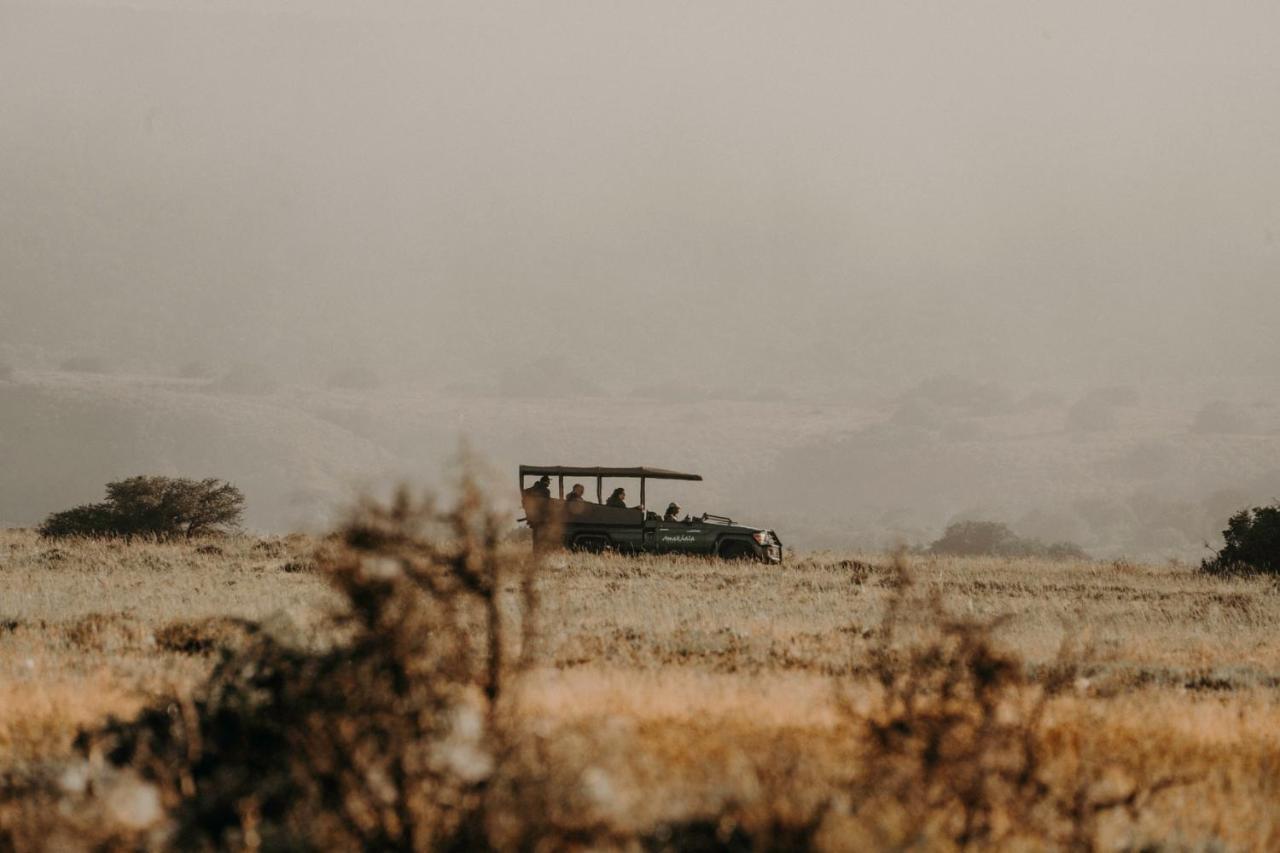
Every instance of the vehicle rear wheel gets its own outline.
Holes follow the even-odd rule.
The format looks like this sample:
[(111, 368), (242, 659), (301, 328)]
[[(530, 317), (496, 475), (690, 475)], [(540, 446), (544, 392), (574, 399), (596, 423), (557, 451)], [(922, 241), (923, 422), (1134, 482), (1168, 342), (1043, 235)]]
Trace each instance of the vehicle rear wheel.
[(602, 536), (588, 535), (586, 536), (580, 536), (574, 539), (573, 546), (575, 550), (591, 553), (599, 553), (603, 552), (609, 548), (609, 540)]
[(755, 555), (753, 550), (747, 543), (736, 540), (730, 540), (721, 544), (717, 553), (722, 560), (732, 560), (736, 561), (741, 560), (752, 559)]

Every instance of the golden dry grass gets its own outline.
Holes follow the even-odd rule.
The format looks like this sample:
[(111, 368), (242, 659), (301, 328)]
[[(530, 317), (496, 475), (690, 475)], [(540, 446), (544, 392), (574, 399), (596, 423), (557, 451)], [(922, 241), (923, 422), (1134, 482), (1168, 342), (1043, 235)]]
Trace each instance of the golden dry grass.
[[(882, 642), (880, 627), (899, 582), (888, 557), (813, 553), (777, 567), (672, 558), (558, 555), (541, 576), (537, 666), (523, 678), (517, 698), (522, 725), (538, 737), (552, 823), (619, 845), (635, 836), (662, 837), (663, 827), (731, 817), (745, 826), (798, 823), (824, 813), (812, 841), (825, 850), (944, 843), (944, 836), (914, 837), (906, 816), (884, 811), (870, 827), (848, 806), (849, 781), (866, 757), (864, 723), (883, 695), (872, 664)], [(1053, 785), (1099, 802), (1131, 796), (1125, 806), (1099, 811), (1093, 843), (1106, 848), (1273, 849), (1280, 845), (1280, 614), (1280, 593), (1271, 581), (1211, 579), (1180, 566), (913, 558), (909, 561), (919, 593), (939, 592), (949, 613), (975, 619), (1003, 618), (994, 636), (1024, 667), (1028, 695), (1066, 672), (1065, 688), (1047, 700), (1039, 730)], [(48, 544), (23, 531), (0, 535), (0, 781), (67, 762), (76, 730), (135, 712), (146, 702), (188, 691), (208, 674), (217, 645), (238, 643), (243, 618), (300, 645), (326, 645), (334, 593), (308, 566), (314, 541), (233, 539), (192, 545)], [(937, 615), (924, 606), (900, 612), (890, 653), (922, 643), (936, 630)], [(1064, 843), (1020, 836), (1005, 846), (1036, 849)], [(0, 812), (0, 824), (26, 819), (21, 811)]]

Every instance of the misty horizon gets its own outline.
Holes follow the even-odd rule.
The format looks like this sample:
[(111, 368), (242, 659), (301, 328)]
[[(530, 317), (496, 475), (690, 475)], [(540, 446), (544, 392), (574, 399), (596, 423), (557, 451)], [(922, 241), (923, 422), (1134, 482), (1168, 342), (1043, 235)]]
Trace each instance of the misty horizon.
[[(250, 478), (251, 519), (278, 528), (361, 478), (426, 475), (468, 434), (503, 468), (522, 460), (696, 467), (720, 478), (712, 500), (738, 500), (751, 512), (822, 510), (876, 543), (977, 510), (1087, 537), (1106, 553), (1135, 548), (1185, 553), (1218, 522), (1202, 504), (1221, 491), (1261, 501), (1274, 480), (1280, 308), (1280, 56), (1269, 45), (1280, 11), (1183, 3), (995, 3), (969, 9), (922, 3), (467, 5), (0, 1), (0, 360), (17, 371), (0, 430), (15, 464), (0, 521), (21, 524), (111, 477), (151, 469)], [(1147, 490), (1194, 507), (1113, 531), (1079, 503)], [(146, 378), (201, 378), (205, 396)], [(339, 392), (366, 386), (381, 395), (356, 401)], [(1099, 403), (1113, 388), (1131, 403)]]

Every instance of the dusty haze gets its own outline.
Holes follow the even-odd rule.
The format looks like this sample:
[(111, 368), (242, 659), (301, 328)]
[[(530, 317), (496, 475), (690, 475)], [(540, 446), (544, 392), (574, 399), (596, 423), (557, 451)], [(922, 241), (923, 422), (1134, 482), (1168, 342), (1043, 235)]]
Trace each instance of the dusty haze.
[(1279, 11), (1264, 3), (516, 3), (141, 3), (0, 3), (0, 357), (13, 371), (0, 385), (0, 522), (28, 525), (53, 508), (96, 498), (106, 477), (149, 471), (230, 477), (246, 484), (255, 526), (305, 525), (358, 484), (431, 475), (465, 433), (505, 472), (518, 461), (689, 466), (709, 477), (688, 508), (747, 512), (805, 544), (873, 544), (926, 539), (960, 515), (996, 516), (1039, 536), (1076, 539), (1100, 554), (1194, 556), (1236, 504), (1280, 496), (1280, 92)]

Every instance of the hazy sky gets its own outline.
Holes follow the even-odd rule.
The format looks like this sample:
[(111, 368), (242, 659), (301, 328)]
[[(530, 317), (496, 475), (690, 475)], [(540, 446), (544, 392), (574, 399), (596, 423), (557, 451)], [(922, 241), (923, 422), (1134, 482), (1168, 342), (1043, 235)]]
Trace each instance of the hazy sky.
[(600, 382), (630, 385), (703, 377), (710, 383), (902, 384), (942, 370), (984, 377), (1089, 383), (1280, 369), (1280, 7), (1272, 3), (1147, 2), (799, 3), (686, 2), (362, 3), (0, 3), (0, 341), (167, 370), (186, 360), (270, 362), (285, 372), (364, 363), (397, 377), (483, 376), (525, 358), (558, 354), (584, 364)]

